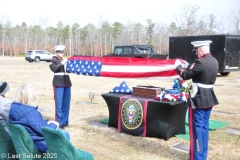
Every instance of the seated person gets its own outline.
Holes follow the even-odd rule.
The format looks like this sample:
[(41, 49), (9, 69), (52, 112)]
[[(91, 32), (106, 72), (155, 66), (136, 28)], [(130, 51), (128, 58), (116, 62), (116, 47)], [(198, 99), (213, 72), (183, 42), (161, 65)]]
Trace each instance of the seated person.
[[(42, 132), (42, 127), (47, 127), (55, 129), (58, 129), (59, 125), (58, 122), (54, 121), (50, 121), (43, 119), (43, 118), (41, 114), (37, 109), (39, 108), (37, 106), (33, 106), (33, 104), (38, 98), (33, 87), (33, 85), (29, 84), (24, 84), (17, 88), (15, 95), (14, 100), (11, 106), (9, 116), (9, 122), (13, 124), (19, 124), (23, 126), (27, 131), (35, 144), (37, 149), (41, 152), (46, 152), (47, 148)], [(69, 139), (70, 139), (69, 133), (63, 130), (61, 130), (62, 133)]]
[(6, 126), (6, 121), (8, 121), (9, 112), (12, 102), (13, 101), (8, 98), (9, 94), (10, 91), (9, 86), (7, 82), (4, 82), (0, 81), (0, 124), (1, 122), (7, 132), (9, 132)]

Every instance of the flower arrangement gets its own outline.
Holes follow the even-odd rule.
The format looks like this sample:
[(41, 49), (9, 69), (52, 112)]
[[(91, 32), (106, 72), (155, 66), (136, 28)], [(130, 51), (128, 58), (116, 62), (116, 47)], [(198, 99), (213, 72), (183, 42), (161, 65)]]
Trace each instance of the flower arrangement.
[(175, 79), (174, 78), (174, 82), (173, 89), (179, 90), (177, 91), (188, 93), (191, 88), (192, 84), (192, 82), (183, 80), (179, 78)]
[(188, 97), (188, 94), (186, 93), (181, 93), (181, 92), (178, 94), (171, 94), (167, 93), (164, 91), (161, 92), (161, 93), (156, 96), (156, 100), (163, 102), (168, 102), (183, 101), (187, 101)]
[[(183, 101), (187, 101), (189, 95), (188, 93), (191, 87), (191, 82), (186, 81), (179, 78), (175, 79), (174, 78), (174, 83), (173, 88), (172, 86), (174, 92), (170, 93), (172, 92), (163, 91), (157, 95), (155, 99), (160, 101), (163, 102), (168, 102)], [(175, 92), (175, 90), (177, 91), (179, 92)]]

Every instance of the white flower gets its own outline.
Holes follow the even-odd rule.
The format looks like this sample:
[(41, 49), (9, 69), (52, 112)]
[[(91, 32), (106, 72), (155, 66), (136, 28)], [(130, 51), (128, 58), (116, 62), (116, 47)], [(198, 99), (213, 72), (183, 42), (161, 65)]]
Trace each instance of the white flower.
[(187, 88), (188, 88), (188, 83), (185, 81), (186, 82), (182, 83), (182, 87)]
[(170, 94), (166, 94), (165, 97), (166, 98), (171, 101), (174, 99)]
[(182, 99), (184, 101), (188, 100), (186, 99), (186, 95), (184, 93), (184, 97), (183, 95)]
[(159, 96), (160, 100), (163, 94), (161, 93), (160, 92), (157, 96), (158, 98)]

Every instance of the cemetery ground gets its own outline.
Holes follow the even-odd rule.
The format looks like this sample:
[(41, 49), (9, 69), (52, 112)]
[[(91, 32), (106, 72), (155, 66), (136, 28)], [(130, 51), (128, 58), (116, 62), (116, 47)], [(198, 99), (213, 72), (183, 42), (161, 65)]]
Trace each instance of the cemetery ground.
[[(124, 81), (131, 87), (139, 85), (148, 85), (168, 88), (172, 88), (173, 82), (171, 78), (162, 80), (156, 79), (138, 79), (94, 77), (69, 74), (72, 81), (72, 94), (69, 126), (65, 130), (69, 132), (71, 137), (71, 141), (75, 148), (87, 151), (93, 154), (96, 160), (124, 160), (128, 159), (135, 160), (188, 160), (188, 152), (175, 149), (171, 147), (176, 144), (181, 143), (188, 145), (189, 141), (175, 137), (171, 137), (168, 141), (159, 138), (134, 136), (127, 134), (118, 132), (116, 128), (109, 127), (105, 124), (99, 123), (99, 121), (109, 116), (108, 107), (101, 94), (109, 92), (112, 88)], [(210, 119), (228, 122), (228, 125), (223, 128), (209, 132), (209, 160), (235, 160), (240, 159), (240, 136), (239, 132), (240, 128), (240, 83), (235, 80), (236, 77), (240, 78), (240, 72), (232, 72), (227, 76), (218, 75), (214, 88), (216, 94), (220, 104), (214, 107)], [(53, 120), (55, 110), (54, 105), (52, 81), (53, 75), (49, 68), (50, 62), (30, 63), (25, 61), (24, 57), (16, 57), (0, 56), (0, 80), (8, 82), (11, 89), (11, 99), (15, 90), (18, 86), (28, 82), (33, 84), (39, 97), (38, 103), (39, 110), (46, 119)], [(89, 97), (90, 92), (94, 93), (94, 98), (91, 104)], [(230, 130), (235, 132), (227, 132)]]

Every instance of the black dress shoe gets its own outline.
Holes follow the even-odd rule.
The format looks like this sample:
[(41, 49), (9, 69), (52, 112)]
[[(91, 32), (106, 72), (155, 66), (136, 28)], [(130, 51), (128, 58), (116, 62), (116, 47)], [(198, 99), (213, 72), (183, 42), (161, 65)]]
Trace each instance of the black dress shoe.
[(69, 125), (63, 125), (63, 127), (69, 127)]
[(66, 127), (64, 125), (60, 125), (59, 128), (64, 129)]

